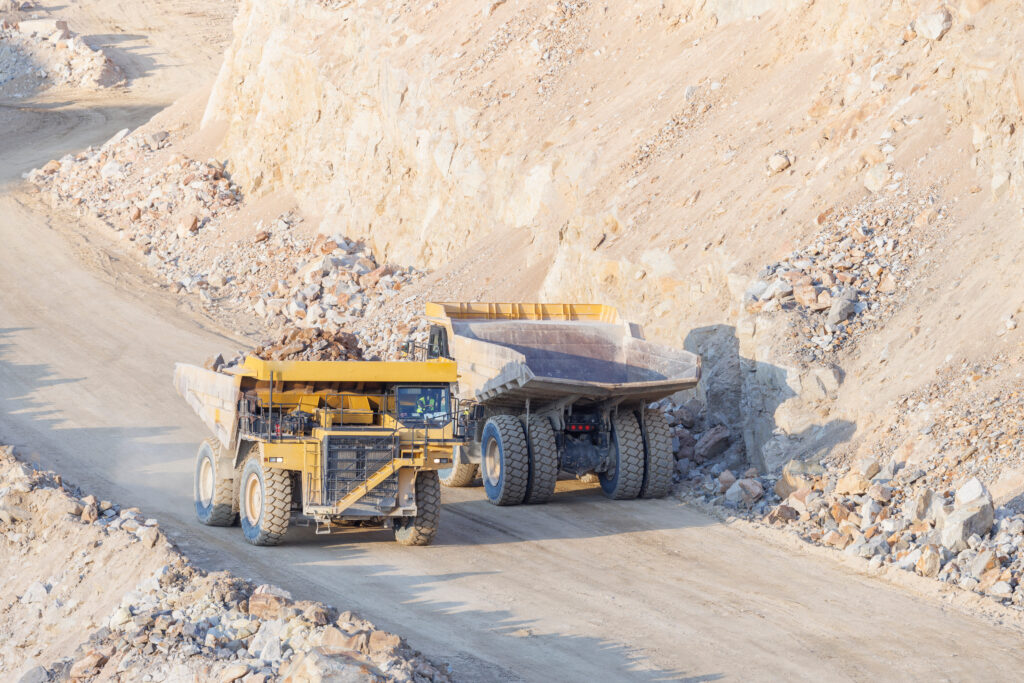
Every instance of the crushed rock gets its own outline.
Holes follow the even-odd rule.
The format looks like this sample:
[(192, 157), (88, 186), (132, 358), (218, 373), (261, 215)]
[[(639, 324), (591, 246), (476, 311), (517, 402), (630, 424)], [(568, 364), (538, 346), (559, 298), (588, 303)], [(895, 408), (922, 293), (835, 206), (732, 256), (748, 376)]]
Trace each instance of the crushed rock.
[(115, 86), (125, 81), (124, 73), (100, 50), (94, 50), (80, 37), (69, 30), (66, 22), (52, 19), (25, 19), (18, 21), (0, 23), (0, 96), (16, 98), (24, 97), (50, 87), (60, 87), (94, 89)]

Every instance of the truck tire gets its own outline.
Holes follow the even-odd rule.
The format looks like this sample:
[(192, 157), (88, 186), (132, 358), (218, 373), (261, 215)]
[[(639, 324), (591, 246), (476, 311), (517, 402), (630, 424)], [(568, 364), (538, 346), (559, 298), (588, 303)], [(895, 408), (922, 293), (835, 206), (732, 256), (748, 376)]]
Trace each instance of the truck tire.
[(396, 520), (394, 531), (395, 539), (399, 544), (407, 546), (426, 546), (432, 542), (439, 528), (441, 504), (441, 496), (439, 476), (436, 471), (424, 470), (417, 473), (415, 484), (415, 493), (417, 509), (417, 514), (413, 517), (407, 517)]
[(290, 473), (284, 470), (264, 468), (258, 451), (247, 459), (243, 465), (239, 489), (239, 513), (243, 534), (246, 540), (253, 545), (266, 546), (278, 545), (287, 531), (291, 513), (292, 494)]
[(443, 469), (438, 471), (441, 484), (447, 487), (466, 487), (472, 485), (479, 473), (479, 466), (474, 463), (459, 463), (455, 462), (451, 468)]
[(489, 419), (485, 425), (481, 442), (482, 459), (480, 468), (486, 494), (491, 503), (497, 505), (514, 505), (522, 503), (526, 494), (529, 472), (529, 457), (525, 434), (518, 418), (512, 415), (497, 415)]
[(639, 493), (643, 482), (644, 470), (644, 455), (643, 440), (639, 424), (633, 412), (617, 412), (612, 421), (612, 436), (609, 468), (599, 475), (601, 487), (607, 498), (622, 500), (635, 498)]
[(639, 496), (646, 499), (665, 497), (671, 488), (675, 462), (672, 446), (672, 437), (668, 423), (661, 411), (647, 408), (643, 414), (643, 428), (645, 459), (645, 468), (643, 481)]
[(216, 439), (211, 438), (202, 442), (196, 456), (194, 478), (194, 498), (196, 514), (200, 523), (210, 526), (232, 526), (239, 519), (234, 504), (234, 479), (232, 470), (218, 463), (220, 444)]
[(524, 415), (520, 419), (528, 435), (529, 470), (524, 502), (528, 504), (547, 503), (553, 495), (559, 471), (558, 454), (554, 431), (548, 417), (532, 415), (528, 418)]

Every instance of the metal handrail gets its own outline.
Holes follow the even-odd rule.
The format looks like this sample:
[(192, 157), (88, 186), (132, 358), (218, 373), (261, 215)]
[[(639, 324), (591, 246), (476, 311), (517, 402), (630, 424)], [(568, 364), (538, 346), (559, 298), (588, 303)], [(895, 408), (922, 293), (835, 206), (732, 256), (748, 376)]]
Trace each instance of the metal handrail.
[[(344, 425), (346, 415), (371, 418), (372, 426), (383, 427), (383, 417), (389, 417), (397, 424), (408, 430), (423, 431), (443, 429), (449, 425), (453, 426), (451, 439), (433, 439), (426, 437), (427, 443), (439, 443), (452, 440), (462, 441), (472, 436), (474, 425), (472, 417), (477, 401), (451, 396), (448, 411), (436, 413), (431, 417), (417, 420), (411, 415), (402, 416), (395, 410), (382, 409), (344, 408), (344, 397), (368, 398), (380, 405), (388, 406), (395, 394), (369, 394), (354, 392), (336, 392), (327, 394), (315, 394), (324, 405), (317, 406), (312, 413), (300, 412), (301, 402), (274, 400), (264, 401), (257, 396), (243, 395), (239, 402), (238, 417), (240, 434), (272, 442), (298, 440), (308, 436), (316, 424), (316, 416), (326, 414), (339, 417), (336, 424), (351, 428), (359, 426), (354, 424)], [(298, 434), (284, 424), (289, 416), (296, 416), (296, 422), (303, 427)], [(332, 399), (336, 399), (340, 407), (334, 408), (325, 406)]]

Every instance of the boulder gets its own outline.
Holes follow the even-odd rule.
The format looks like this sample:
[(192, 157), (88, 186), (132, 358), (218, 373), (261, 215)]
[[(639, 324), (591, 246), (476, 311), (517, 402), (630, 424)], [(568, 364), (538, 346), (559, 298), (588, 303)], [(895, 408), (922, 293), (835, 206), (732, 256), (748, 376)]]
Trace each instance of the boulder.
[(929, 40), (936, 41), (940, 40), (950, 29), (952, 25), (952, 16), (946, 8), (942, 8), (937, 11), (926, 13), (919, 15), (914, 22), (913, 28), (917, 34)]
[(384, 680), (388, 678), (378, 669), (362, 659), (345, 653), (330, 654), (319, 647), (297, 655), (280, 671), (282, 681), (330, 681), (334, 683), (363, 683), (374, 680)]
[(724, 425), (718, 425), (706, 431), (702, 434), (695, 447), (694, 456), (698, 462), (702, 462), (710, 460), (720, 455), (726, 451), (729, 445), (731, 438), (729, 431)]
[(979, 553), (970, 563), (969, 568), (969, 574), (980, 581), (985, 574), (995, 568), (999, 568), (1000, 564), (994, 553), (990, 550), (986, 550)]
[(677, 423), (688, 429), (692, 429), (696, 422), (696, 418), (692, 410), (686, 406), (678, 406), (671, 413)]
[(972, 535), (985, 536), (993, 526), (994, 510), (991, 502), (985, 499), (979, 499), (964, 507), (955, 509), (944, 521), (941, 532), (941, 541), (943, 546), (956, 553), (968, 548), (968, 540)]
[(889, 178), (889, 172), (887, 164), (883, 162), (873, 165), (867, 172), (864, 177), (864, 187), (873, 193), (879, 192), (885, 185)]
[(915, 492), (912, 497), (907, 498), (903, 510), (903, 516), (908, 520), (913, 522), (927, 519), (930, 508), (931, 510), (934, 495), (931, 489), (927, 488), (921, 488)]
[(911, 551), (897, 561), (897, 566), (901, 569), (907, 571), (912, 571), (914, 570), (922, 555), (922, 548), (918, 547)]
[(325, 653), (332, 654), (347, 652), (367, 652), (369, 648), (369, 634), (364, 631), (358, 631), (354, 633), (347, 633), (334, 626), (329, 626), (322, 631), (319, 644)]
[(231, 683), (246, 676), (250, 671), (250, 667), (245, 664), (235, 664), (229, 666), (220, 673), (217, 679), (219, 683)]
[(776, 483), (774, 489), (779, 498), (785, 500), (791, 493), (805, 487), (812, 488), (815, 481), (824, 475), (824, 470), (819, 463), (792, 459), (783, 466), (780, 479)]
[(837, 298), (832, 300), (830, 308), (826, 318), (826, 323), (835, 326), (847, 320), (856, 313), (856, 302), (847, 298)]
[(854, 465), (854, 469), (867, 479), (871, 479), (877, 475), (881, 469), (877, 461), (873, 458), (868, 457), (866, 458), (862, 458)]
[(955, 494), (955, 506), (958, 508), (970, 504), (979, 499), (985, 499), (991, 501), (991, 497), (989, 493), (982, 483), (975, 477), (974, 476), (958, 488)]
[(860, 495), (865, 493), (872, 483), (859, 472), (852, 470), (839, 479), (836, 485), (835, 492), (840, 495)]
[(105, 665), (108, 659), (105, 655), (97, 651), (93, 650), (73, 663), (70, 670), (69, 675), (71, 679), (79, 679), (93, 676), (97, 673), (99, 669)]
[(744, 478), (734, 482), (725, 493), (726, 501), (734, 504), (738, 506), (748, 506), (760, 499), (763, 494), (763, 487), (757, 479), (749, 478)]
[(271, 585), (265, 584), (257, 587), (249, 598), (248, 602), (250, 615), (265, 620), (281, 619), (283, 610), (291, 604), (291, 594), (281, 588)]
[(787, 169), (791, 166), (791, 162), (788, 156), (782, 152), (777, 152), (770, 156), (767, 162), (768, 171), (770, 175), (775, 174)]
[(38, 581), (31, 583), (19, 600), (23, 604), (31, 604), (44, 602), (47, 598), (50, 590), (43, 584)]
[(791, 522), (799, 518), (799, 512), (794, 508), (785, 504), (780, 504), (770, 511), (765, 518), (765, 522), (769, 524), (774, 524), (779, 523), (783, 524)]
[(678, 445), (675, 450), (675, 456), (677, 460), (686, 459), (693, 459), (695, 455), (697, 442), (690, 431), (684, 427), (678, 426), (674, 428), (674, 446)]
[(83, 509), (81, 516), (82, 523), (90, 524), (98, 520), (99, 514), (98, 507), (94, 504), (88, 504)]
[(17, 683), (48, 683), (50, 680), (49, 672), (44, 666), (36, 666), (24, 673), (17, 679)]
[(938, 548), (933, 544), (929, 544), (922, 547), (920, 556), (916, 563), (915, 568), (918, 574), (929, 577), (937, 576), (942, 566), (942, 558)]
[(398, 635), (384, 631), (374, 631), (370, 633), (368, 644), (369, 654), (376, 657), (383, 656), (391, 656), (401, 645), (401, 639)]
[(32, 19), (18, 22), (18, 31), (23, 34), (33, 36), (47, 37), (59, 32), (64, 32), (68, 31), (68, 25), (66, 21), (53, 19)]
[(880, 484), (873, 484), (868, 487), (866, 492), (868, 496), (879, 503), (884, 504), (889, 502), (892, 497), (892, 489), (888, 486)]

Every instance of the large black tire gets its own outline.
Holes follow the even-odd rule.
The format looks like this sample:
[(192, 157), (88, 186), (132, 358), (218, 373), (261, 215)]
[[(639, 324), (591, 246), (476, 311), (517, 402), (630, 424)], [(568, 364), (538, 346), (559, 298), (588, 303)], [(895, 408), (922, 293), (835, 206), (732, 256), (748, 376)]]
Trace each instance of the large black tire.
[(204, 441), (200, 446), (196, 456), (194, 476), (194, 498), (196, 514), (200, 523), (210, 526), (231, 526), (236, 523), (238, 516), (234, 501), (234, 471), (219, 461), (220, 442), (212, 438)]
[(479, 473), (479, 466), (474, 463), (454, 463), (451, 468), (439, 470), (438, 474), (441, 484), (447, 487), (466, 487), (472, 485), (475, 481)]
[(480, 470), (488, 500), (495, 505), (514, 505), (522, 503), (526, 494), (529, 472), (529, 455), (525, 435), (519, 419), (512, 415), (499, 415), (490, 418), (485, 425), (481, 441), (482, 459)]
[(675, 462), (672, 446), (672, 437), (669, 425), (662, 411), (646, 408), (643, 414), (643, 430), (645, 457), (645, 468), (643, 481), (639, 496), (646, 499), (666, 497), (671, 487)]
[(417, 513), (414, 517), (406, 517), (396, 521), (394, 529), (395, 540), (400, 544), (407, 546), (426, 546), (432, 542), (439, 528), (441, 504), (441, 494), (439, 477), (437, 471), (423, 470), (416, 473), (415, 490)]
[(644, 468), (644, 456), (643, 439), (638, 421), (632, 412), (617, 412), (612, 421), (612, 438), (609, 469), (599, 475), (600, 483), (603, 491), (607, 497), (617, 500), (632, 499), (638, 495), (643, 484)]
[(239, 513), (243, 535), (250, 544), (261, 546), (278, 545), (287, 531), (291, 513), (292, 490), (290, 472), (279, 469), (263, 468), (258, 451), (247, 459), (242, 467), (239, 489)]
[(549, 418), (536, 415), (529, 416), (528, 423), (525, 415), (520, 418), (528, 435), (529, 466), (527, 487), (523, 502), (530, 504), (547, 503), (553, 496), (559, 472), (558, 453), (554, 432)]

